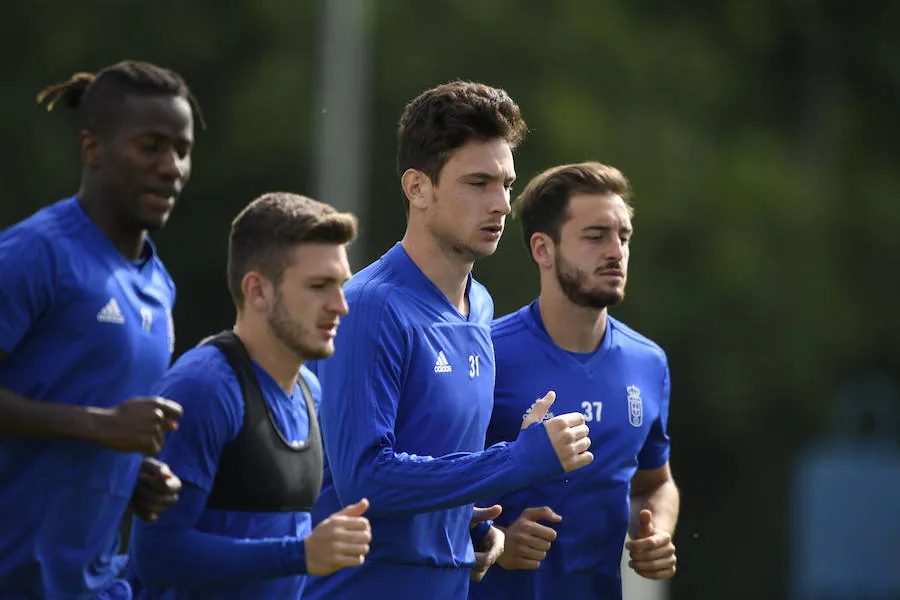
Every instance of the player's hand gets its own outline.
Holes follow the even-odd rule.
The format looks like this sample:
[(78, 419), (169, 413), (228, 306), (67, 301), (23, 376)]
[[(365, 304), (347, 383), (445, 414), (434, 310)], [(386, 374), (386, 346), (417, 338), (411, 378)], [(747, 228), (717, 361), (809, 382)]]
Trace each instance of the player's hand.
[[(475, 552), (476, 565), (471, 569), (470, 580), (477, 582), (481, 581), (489, 569), (497, 560), (504, 550), (504, 533), (499, 528), (491, 526)], [(474, 507), (470, 525), (470, 529), (479, 523), (496, 519), (502, 513), (502, 508), (499, 504), (486, 508)]]
[(364, 498), (358, 502), (348, 506), (319, 523), (304, 541), (307, 567), (307, 573), (311, 575), (324, 576), (344, 568), (363, 565), (371, 540), (371, 530), (369, 520), (363, 516), (369, 506), (368, 500)]
[(179, 404), (159, 397), (140, 397), (130, 399), (117, 406), (106, 409), (95, 409), (91, 411), (94, 416), (91, 428), (90, 437), (94, 442), (111, 449), (123, 452), (135, 452), (151, 455), (159, 453), (163, 447), (166, 432), (177, 430), (177, 422), (183, 414), (183, 409)]
[(670, 533), (655, 529), (652, 520), (652, 512), (646, 509), (639, 512), (639, 525), (637, 537), (628, 541), (625, 545), (630, 554), (629, 566), (639, 575), (646, 578), (657, 580), (670, 578), (675, 575), (677, 559), (675, 548)]
[[(589, 430), (582, 414), (573, 412), (551, 418), (546, 421), (545, 425), (548, 435), (559, 460), (564, 470), (569, 472), (585, 466), (592, 462), (594, 456), (587, 450), (590, 446)], [(522, 429), (526, 429), (532, 424), (542, 422), (556, 398), (555, 392), (549, 391), (544, 397), (535, 402), (523, 420)]]
[(129, 504), (133, 513), (145, 522), (152, 522), (158, 519), (161, 513), (177, 502), (182, 484), (179, 478), (173, 474), (167, 465), (155, 459), (147, 457), (142, 461), (138, 476), (138, 481)]
[(539, 521), (559, 523), (563, 518), (556, 514), (549, 506), (526, 508), (516, 521), (506, 529), (506, 539), (505, 550), (497, 562), (503, 568), (509, 570), (534, 570), (539, 568), (552, 544), (557, 538), (557, 532), (550, 527), (540, 524)]

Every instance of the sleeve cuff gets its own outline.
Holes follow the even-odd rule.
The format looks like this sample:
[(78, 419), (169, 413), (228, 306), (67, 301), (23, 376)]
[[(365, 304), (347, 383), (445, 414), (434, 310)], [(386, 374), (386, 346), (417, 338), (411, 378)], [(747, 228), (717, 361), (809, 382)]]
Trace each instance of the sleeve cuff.
[(493, 521), (484, 521), (477, 524), (470, 529), (470, 533), (473, 545), (476, 550), (481, 546), (487, 534), (494, 523)]
[(640, 455), (638, 459), (638, 468), (642, 470), (651, 470), (661, 468), (669, 461), (670, 453), (669, 449), (667, 448), (657, 453), (645, 455)]
[(292, 540), (289, 547), (289, 552), (283, 554), (288, 557), (289, 564), (285, 570), (289, 574), (307, 574), (307, 565), (305, 547), (305, 539)]
[(521, 471), (523, 480), (522, 487), (554, 478), (565, 472), (556, 454), (543, 423), (537, 423), (520, 432), (516, 441), (510, 444), (511, 455), (517, 467)]

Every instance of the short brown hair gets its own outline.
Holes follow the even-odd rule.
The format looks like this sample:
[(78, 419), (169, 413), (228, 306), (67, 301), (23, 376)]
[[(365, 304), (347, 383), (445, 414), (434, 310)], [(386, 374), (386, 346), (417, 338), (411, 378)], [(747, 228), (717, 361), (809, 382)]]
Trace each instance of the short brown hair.
[[(399, 177), (410, 168), (424, 172), (434, 183), (438, 183), (440, 173), (453, 151), (473, 139), (481, 141), (502, 138), (514, 149), (521, 143), (528, 129), (521, 116), (519, 107), (504, 90), (477, 83), (457, 80), (439, 86), (424, 92), (407, 104), (399, 120), (397, 131), (398, 140), (397, 169)], [(404, 197), (404, 203), (408, 213), (409, 207), (408, 199)]]
[(630, 183), (618, 169), (598, 162), (584, 162), (553, 167), (544, 171), (532, 179), (521, 194), (516, 199), (513, 210), (515, 217), (521, 220), (523, 236), (526, 247), (530, 247), (530, 240), (534, 233), (540, 232), (549, 236), (555, 243), (559, 243), (561, 227), (567, 219), (570, 197), (580, 194), (602, 195), (615, 194), (623, 198), (632, 214)]
[(337, 212), (333, 207), (304, 196), (285, 192), (273, 192), (259, 197), (242, 210), (232, 223), (229, 239), (227, 271), (228, 286), (236, 307), (241, 310), (244, 300), (241, 284), (245, 275), (252, 270), (258, 271), (278, 286), (289, 263), (288, 254), (298, 244), (313, 243), (347, 244), (355, 238), (357, 231), (357, 218), (351, 214)]

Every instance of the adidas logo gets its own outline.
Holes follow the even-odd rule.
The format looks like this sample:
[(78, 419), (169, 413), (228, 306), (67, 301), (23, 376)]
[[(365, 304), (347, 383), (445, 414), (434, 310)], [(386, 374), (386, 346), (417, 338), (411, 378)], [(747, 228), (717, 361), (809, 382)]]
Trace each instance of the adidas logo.
[(447, 373), (452, 372), (452, 367), (446, 357), (442, 350), (438, 352), (438, 356), (435, 362), (434, 371), (436, 373)]
[(111, 298), (108, 302), (97, 314), (97, 320), (101, 322), (117, 324), (124, 324), (125, 320), (124, 316), (115, 298)]

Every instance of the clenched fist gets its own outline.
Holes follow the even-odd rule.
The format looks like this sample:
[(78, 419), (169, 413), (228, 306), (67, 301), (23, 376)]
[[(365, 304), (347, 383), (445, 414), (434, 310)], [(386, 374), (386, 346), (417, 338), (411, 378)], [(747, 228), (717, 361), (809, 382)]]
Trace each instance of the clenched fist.
[(167, 465), (153, 458), (145, 457), (141, 463), (137, 482), (129, 505), (135, 515), (146, 522), (152, 522), (158, 519), (161, 513), (177, 502), (182, 485), (181, 480), (173, 474)]
[[(568, 413), (546, 420), (545, 426), (552, 445), (563, 468), (568, 473), (591, 463), (594, 457), (588, 450), (592, 441), (588, 438), (589, 430), (581, 413)], [(555, 392), (550, 391), (533, 405), (523, 420), (522, 429), (526, 429), (532, 424), (541, 422), (547, 414), (556, 397)]]
[(658, 580), (671, 578), (675, 575), (677, 559), (675, 547), (670, 533), (660, 530), (653, 525), (653, 515), (651, 511), (644, 509), (639, 514), (639, 528), (636, 537), (626, 543), (626, 548), (630, 554), (629, 566), (639, 575), (648, 579)]
[(371, 540), (371, 530), (369, 521), (363, 515), (369, 507), (369, 502), (365, 498), (345, 508), (322, 521), (304, 541), (308, 574), (320, 576), (328, 575), (343, 568), (363, 565)]
[[(475, 549), (476, 564), (471, 570), (470, 577), (472, 581), (478, 582), (482, 580), (490, 567), (495, 563), (504, 551), (504, 532), (496, 526), (491, 526), (481, 542), (480, 546)], [(485, 508), (473, 507), (473, 516), (470, 522), (470, 529), (474, 527), (479, 523), (496, 519), (502, 513), (502, 505), (495, 505)]]
[(104, 447), (123, 452), (135, 452), (150, 455), (154, 455), (160, 452), (165, 440), (165, 433), (177, 429), (177, 422), (183, 414), (183, 409), (179, 404), (159, 397), (136, 397), (128, 400), (112, 408), (96, 409), (90, 410), (93, 416), (90, 434), (90, 439)]
[(510, 570), (518, 569), (533, 570), (540, 568), (541, 561), (545, 558), (552, 544), (557, 538), (557, 531), (538, 522), (559, 523), (563, 518), (547, 506), (542, 507), (533, 507), (523, 510), (519, 518), (506, 529), (506, 542), (504, 551), (497, 563), (505, 569)]

